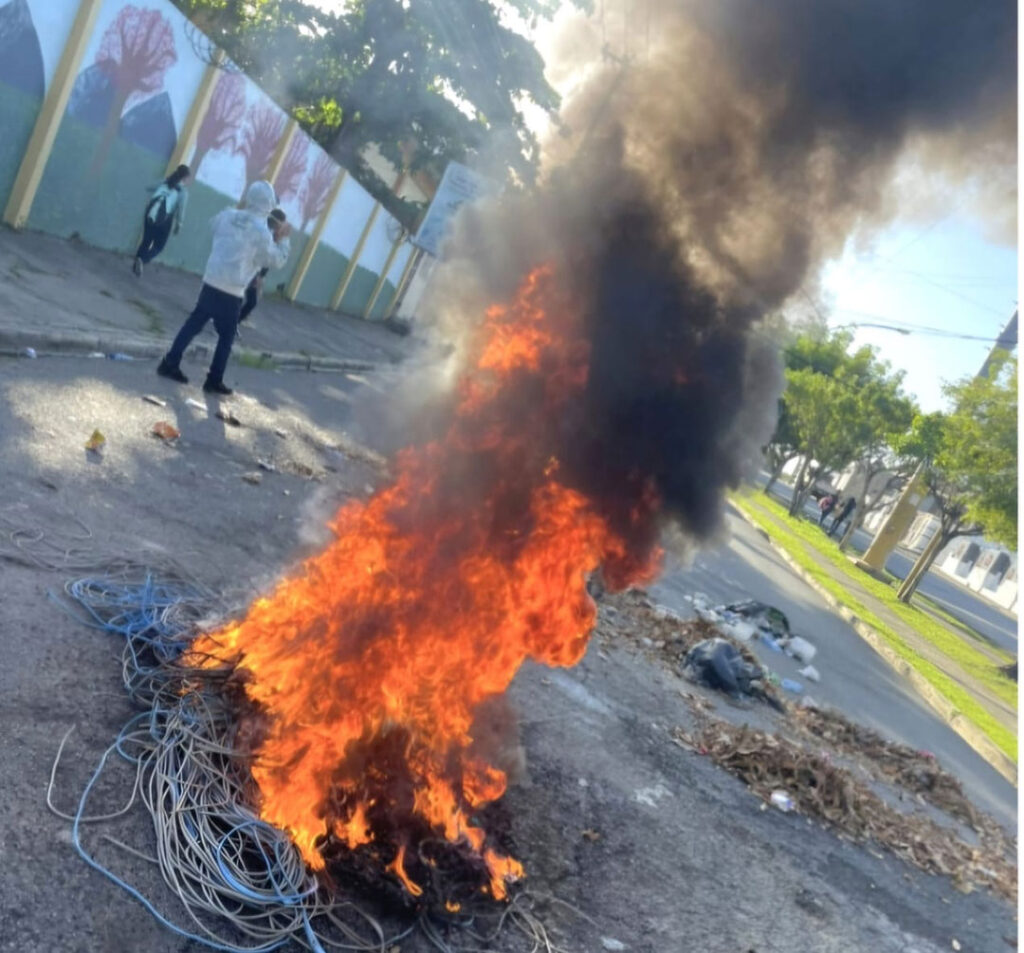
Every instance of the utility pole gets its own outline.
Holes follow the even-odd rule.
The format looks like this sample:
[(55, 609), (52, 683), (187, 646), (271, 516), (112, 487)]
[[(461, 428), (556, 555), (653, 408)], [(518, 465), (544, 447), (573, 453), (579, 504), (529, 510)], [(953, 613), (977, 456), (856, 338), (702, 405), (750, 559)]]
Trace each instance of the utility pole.
[[(922, 461), (917, 468), (893, 509), (877, 532), (867, 551), (854, 564), (874, 575), (882, 575), (888, 557), (909, 528), (917, 512), (917, 508), (925, 494), (925, 465)], [(1018, 312), (1016, 310), (990, 350), (975, 379), (989, 377), (993, 360), (998, 351), (1012, 351), (1017, 345)], [(937, 545), (938, 539), (937, 534), (920, 555), (900, 588), (900, 593), (912, 585), (923, 572)]]
[(1018, 332), (1018, 311), (1015, 311), (1012, 317), (1004, 328), (996, 342), (976, 375), (976, 379), (987, 378), (990, 372), (992, 362), (997, 352), (1002, 351), (1010, 352), (1016, 348)]

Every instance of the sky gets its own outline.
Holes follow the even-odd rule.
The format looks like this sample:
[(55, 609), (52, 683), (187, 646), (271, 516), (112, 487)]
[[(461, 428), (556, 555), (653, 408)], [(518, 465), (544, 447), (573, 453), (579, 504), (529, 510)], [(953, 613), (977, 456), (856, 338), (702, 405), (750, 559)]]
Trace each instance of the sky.
[[(1017, 306), (1017, 248), (988, 241), (979, 223), (955, 216), (927, 223), (896, 221), (875, 235), (871, 248), (858, 250), (851, 239), (842, 256), (826, 265), (821, 278), (830, 327), (860, 323), (915, 325), (961, 334), (995, 339)], [(941, 383), (976, 374), (994, 342), (944, 337), (911, 328), (908, 336), (889, 330), (865, 328), (857, 330), (854, 345), (872, 344), (894, 367), (906, 371), (905, 390), (914, 395), (925, 412), (946, 408)]]

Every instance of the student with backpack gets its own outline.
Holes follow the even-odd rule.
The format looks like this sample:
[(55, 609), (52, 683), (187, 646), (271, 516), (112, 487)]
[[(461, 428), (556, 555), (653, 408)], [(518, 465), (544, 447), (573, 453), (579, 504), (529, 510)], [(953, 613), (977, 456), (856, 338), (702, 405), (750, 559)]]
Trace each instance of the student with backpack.
[(153, 191), (153, 195), (146, 207), (143, 224), (143, 236), (134, 258), (133, 269), (135, 275), (141, 277), (144, 266), (162, 252), (172, 231), (177, 235), (184, 220), (185, 208), (187, 204), (187, 193), (184, 187), (191, 179), (189, 166), (182, 164)]

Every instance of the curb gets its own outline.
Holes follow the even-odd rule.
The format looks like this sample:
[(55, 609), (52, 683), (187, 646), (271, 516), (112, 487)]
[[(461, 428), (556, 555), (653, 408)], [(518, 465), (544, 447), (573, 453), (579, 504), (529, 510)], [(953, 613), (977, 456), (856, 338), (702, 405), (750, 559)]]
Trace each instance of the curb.
[[(158, 360), (166, 352), (169, 342), (158, 343), (121, 336), (113, 338), (83, 334), (43, 334), (9, 329), (0, 331), (0, 355), (12, 357), (24, 356), (25, 349), (31, 347), (41, 356), (81, 356), (100, 353), (104, 354), (119, 353), (138, 360)], [(292, 352), (272, 352), (238, 348), (231, 358), (236, 364), (241, 354), (270, 359), (277, 367), (332, 371), (373, 371), (380, 366), (378, 362), (315, 356)], [(199, 360), (209, 356), (214, 348), (205, 344), (193, 344), (185, 352), (185, 358)]]
[(983, 759), (1016, 788), (1017, 784), (1017, 765), (983, 733), (964, 717), (961, 712), (905, 660), (892, 649), (877, 630), (860, 620), (858, 616), (837, 599), (815, 579), (782, 547), (738, 505), (733, 504), (744, 520), (755, 529), (766, 536), (770, 546), (804, 582), (823, 598), (833, 611), (849, 624), (860, 637), (897, 672), (908, 680), (919, 694), (942, 719), (950, 727)]

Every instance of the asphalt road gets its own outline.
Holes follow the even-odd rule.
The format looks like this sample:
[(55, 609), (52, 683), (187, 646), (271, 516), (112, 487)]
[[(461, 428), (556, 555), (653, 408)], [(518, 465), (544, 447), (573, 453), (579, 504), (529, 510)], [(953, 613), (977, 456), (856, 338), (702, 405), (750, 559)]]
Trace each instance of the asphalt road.
[(965, 743), (882, 658), (779, 558), (761, 534), (731, 509), (726, 516), (727, 538), (715, 548), (703, 551), (690, 568), (672, 567), (650, 591), (664, 604), (678, 611), (691, 612), (693, 607), (684, 597), (702, 593), (717, 605), (753, 598), (774, 605), (785, 613), (794, 632), (812, 642), (819, 649), (813, 663), (821, 674), (820, 684), (811, 683), (798, 674), (802, 664), (757, 642), (752, 645), (759, 658), (781, 676), (799, 680), (813, 699), (836, 708), (894, 740), (932, 752), (947, 769), (960, 779), (975, 802), (1012, 829), (1016, 828), (1017, 791)]
[[(992, 644), (1016, 656), (1017, 652), (1017, 621), (1016, 617), (935, 571), (930, 571), (919, 585), (918, 591), (936, 602), (946, 611), (971, 628)], [(887, 560), (886, 568), (889, 573), (903, 580), (913, 566), (916, 555), (896, 548)], [(859, 529), (853, 535), (852, 548), (858, 554), (865, 552), (874, 536)], [(778, 481), (772, 489), (788, 503), (792, 495), (791, 487)], [(818, 516), (817, 504), (810, 501), (805, 508), (808, 515)], [(762, 472), (759, 476), (761, 484), (767, 481), (767, 475)]]
[[(107, 559), (135, 558), (157, 567), (170, 556), (236, 606), (244, 606), (329, 534), (324, 524), (338, 502), (363, 495), (383, 476), (364, 456), (335, 449), (347, 434), (380, 449), (403, 415), (402, 389), (423, 400), (408, 366), (393, 377), (272, 372), (233, 367), (229, 377), (245, 394), (226, 403), (242, 426), (216, 419), (217, 402), (154, 377), (152, 363), (43, 359), (0, 362), (0, 510), (7, 553), (2, 554), (0, 709), (7, 742), (0, 751), (0, 949), (4, 953), (177, 953), (201, 949), (166, 930), (137, 902), (82, 862), (69, 843), (69, 823), (46, 810), (46, 791), (56, 746), (69, 725), (76, 727), (55, 778), (54, 805), (71, 811), (102, 752), (133, 712), (123, 693), (118, 640), (69, 616), (53, 597), (69, 578), (100, 571)], [(955, 938), (965, 951), (1009, 949), (1015, 929), (1013, 907), (984, 890), (961, 895), (948, 878), (927, 875), (884, 853), (845, 841), (801, 816), (773, 811), (708, 759), (672, 743), (668, 728), (694, 724), (677, 676), (624, 645), (594, 640), (583, 662), (569, 671), (526, 665), (511, 692), (520, 712), (529, 773), (509, 789), (507, 807), (533, 892), (565, 901), (544, 916), (567, 921), (554, 940), (572, 953), (621, 948), (640, 953), (685, 949), (761, 953), (943, 953)], [(713, 598), (759, 596), (782, 604), (799, 630), (819, 643), (820, 699), (846, 705), (851, 715), (932, 750), (968, 781), (980, 804), (1006, 817), (1008, 793), (865, 647), (777, 560), (753, 530), (730, 517), (733, 538), (685, 573), (672, 570), (659, 590), (666, 603), (698, 588)], [(134, 812), (108, 827), (89, 826), (89, 848), (176, 921), (183, 916), (155, 866), (103, 839), (106, 833), (149, 851), (153, 834), (146, 812)], [(171, 421), (183, 431), (178, 446), (166, 446), (148, 432), (156, 420)], [(120, 807), (123, 791), (112, 779), (96, 788), (97, 806)], [(102, 459), (85, 453), (82, 444), (96, 426), (108, 437)], [(401, 939), (403, 953), (437, 949), (422, 936)], [(260, 459), (276, 464), (255, 486), (246, 480)], [(530, 949), (512, 938), (494, 946), (508, 953)], [(163, 397), (166, 408), (144, 402), (145, 393)], [(201, 380), (198, 364), (185, 370)]]

